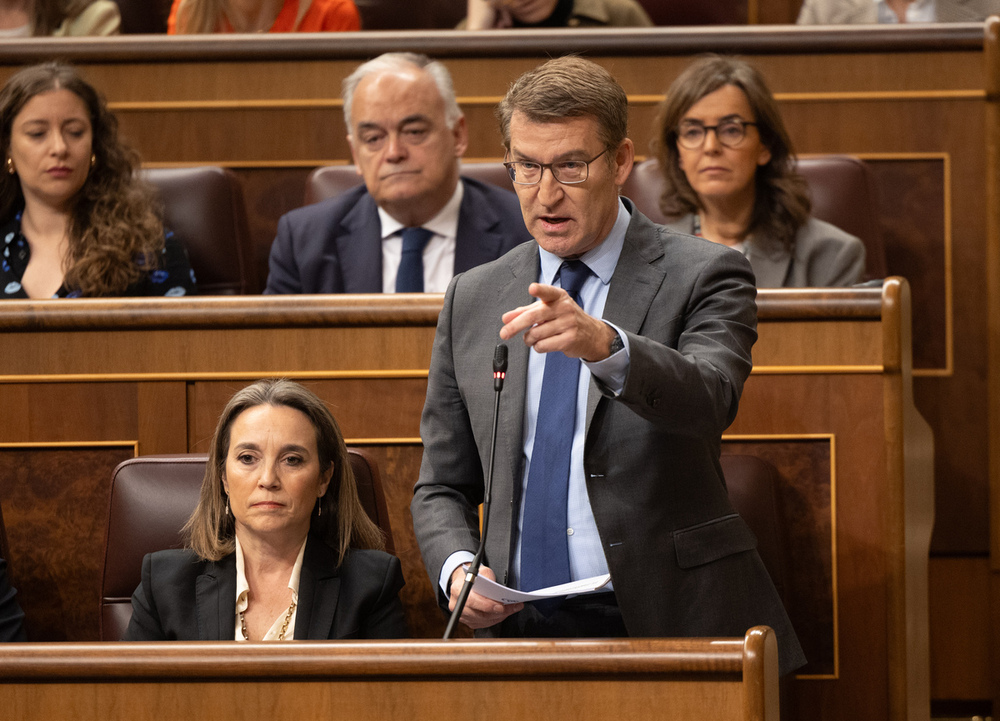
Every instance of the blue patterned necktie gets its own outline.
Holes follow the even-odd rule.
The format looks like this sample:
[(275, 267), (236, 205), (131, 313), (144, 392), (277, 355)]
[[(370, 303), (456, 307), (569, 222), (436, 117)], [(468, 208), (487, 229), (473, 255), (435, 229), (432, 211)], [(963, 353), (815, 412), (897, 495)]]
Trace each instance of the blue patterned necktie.
[(397, 273), (395, 290), (400, 293), (423, 292), (424, 288), (424, 273), (422, 255), (425, 246), (433, 235), (432, 231), (419, 227), (410, 227), (402, 229), (402, 251), (400, 263)]
[[(571, 581), (567, 534), (567, 505), (571, 452), (575, 428), (578, 384), (581, 361), (556, 351), (546, 355), (532, 454), (523, 502), (524, 506), (521, 542), (520, 585), (521, 590), (534, 590)], [(561, 285), (580, 306), (580, 289), (592, 272), (582, 261), (565, 261), (560, 268)]]

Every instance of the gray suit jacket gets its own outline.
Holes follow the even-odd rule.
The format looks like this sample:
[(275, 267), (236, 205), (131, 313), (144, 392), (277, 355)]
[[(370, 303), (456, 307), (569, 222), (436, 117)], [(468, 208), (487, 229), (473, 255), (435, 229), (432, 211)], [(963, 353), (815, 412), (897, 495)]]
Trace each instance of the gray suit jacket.
[[(767, 244), (749, 240), (746, 255), (754, 272), (757, 288), (798, 287), (847, 287), (861, 281), (865, 269), (866, 251), (862, 241), (829, 223), (811, 217), (799, 230), (791, 250), (777, 243)], [(694, 215), (688, 215), (665, 225), (670, 229), (691, 235), (694, 230)]]
[[(818, 24), (827, 25), (850, 24), (878, 24), (877, 8), (873, 0), (805, 0), (797, 20), (797, 24)], [(982, 22), (987, 17), (1000, 11), (1000, 0), (936, 0), (937, 22)]]
[[(271, 246), (266, 294), (323, 293), (381, 293), (383, 289), (381, 225), (375, 202), (363, 184), (332, 199), (294, 210), (280, 217), (276, 239)], [(516, 245), (529, 239), (517, 198), (513, 192), (468, 178), (463, 178), (464, 194), (459, 213), (455, 254), (455, 273), (461, 272), (499, 257)]]
[[(748, 262), (739, 253), (701, 239), (674, 234), (648, 220), (627, 201), (632, 215), (603, 316), (629, 334), (630, 363), (623, 393), (614, 399), (593, 382), (589, 391), (584, 465), (589, 496), (626, 628), (632, 636), (741, 636), (754, 624), (770, 624), (777, 632), (783, 673), (800, 666), (805, 660), (785, 611), (757, 553), (755, 538), (729, 502), (719, 462), (722, 431), (732, 422), (751, 363), (751, 347), (756, 338), (755, 291)], [(533, 301), (526, 290), (540, 272), (537, 244), (518, 246), (501, 259), (456, 277), (448, 290), (438, 324), (421, 427), (424, 455), (411, 509), (425, 565), (435, 586), (445, 559), (456, 550), (476, 551), (478, 543), (477, 505), (481, 502), (492, 425), (493, 387), (490, 369), (502, 311)], [(507, 384), (501, 406), (486, 563), (502, 582), (508, 579), (516, 535), (523, 465), (522, 438), (528, 351), (520, 338), (511, 341)]]
[[(404, 583), (398, 558), (379, 551), (351, 550), (338, 569), (336, 553), (320, 539), (311, 536), (307, 542), (300, 576), (295, 631), (295, 639), (404, 638), (408, 636), (402, 605), (398, 594)], [(141, 582), (132, 597), (133, 614), (123, 640), (234, 640), (236, 607), (236, 562), (234, 553), (217, 562), (203, 561), (189, 550), (167, 550), (145, 555), (143, 560)]]

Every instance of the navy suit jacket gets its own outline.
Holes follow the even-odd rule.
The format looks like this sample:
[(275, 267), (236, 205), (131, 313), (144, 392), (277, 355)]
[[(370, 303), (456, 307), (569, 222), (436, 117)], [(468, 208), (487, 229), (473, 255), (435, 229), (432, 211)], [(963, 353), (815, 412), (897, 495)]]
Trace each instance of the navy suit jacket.
[[(334, 198), (289, 212), (279, 219), (277, 236), (271, 248), (266, 294), (326, 293), (381, 293), (383, 289), (381, 225), (375, 202), (363, 184)], [(457, 229), (454, 273), (459, 273), (495, 259), (530, 238), (525, 227), (516, 194), (470, 178), (462, 178), (464, 189)]]
[(9, 585), (6, 575), (6, 564), (3, 558), (0, 558), (0, 641), (27, 641), (23, 624), (24, 614), (16, 600), (16, 590)]
[[(408, 634), (402, 605), (398, 594), (404, 583), (398, 558), (379, 551), (350, 550), (338, 569), (336, 552), (312, 535), (307, 542), (300, 576), (295, 628), (295, 639), (406, 638)], [(201, 560), (190, 550), (166, 550), (146, 555), (143, 561), (141, 581), (132, 598), (133, 613), (123, 641), (160, 640), (233, 640), (235, 631), (236, 573), (235, 552), (217, 562)]]

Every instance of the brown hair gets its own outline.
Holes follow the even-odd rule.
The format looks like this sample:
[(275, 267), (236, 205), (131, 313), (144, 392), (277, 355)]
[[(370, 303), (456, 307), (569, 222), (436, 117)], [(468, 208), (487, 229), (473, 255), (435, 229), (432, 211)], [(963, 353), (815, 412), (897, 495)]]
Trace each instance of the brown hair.
[[(151, 187), (133, 176), (140, 163), (138, 154), (119, 139), (117, 119), (108, 109), (102, 96), (71, 67), (61, 63), (51, 62), (23, 69), (10, 78), (0, 93), (0, 150), (3, 158), (9, 158), (13, 122), (27, 103), (41, 93), (59, 89), (70, 90), (84, 102), (92, 128), (92, 149), (94, 164), (84, 184), (73, 201), (69, 226), (69, 242), (65, 283), (68, 288), (77, 289), (85, 296), (108, 296), (122, 293), (144, 273), (156, 267), (164, 242), (163, 224), (157, 212), (158, 202)], [(18, 176), (0, 172), (0, 219), (7, 220), (25, 204)]]
[(203, 559), (217, 561), (235, 551), (235, 526), (233, 517), (226, 512), (227, 498), (223, 482), (230, 443), (231, 428), (237, 417), (247, 410), (261, 405), (284, 406), (298, 410), (308, 417), (315, 430), (321, 474), (333, 469), (332, 478), (326, 492), (319, 500), (322, 513), (312, 518), (311, 529), (338, 552), (338, 565), (350, 547), (384, 549), (384, 541), (381, 531), (368, 517), (361, 504), (343, 436), (336, 421), (322, 400), (300, 384), (284, 379), (267, 379), (258, 381), (236, 393), (222, 412), (212, 439), (198, 505), (183, 529), (188, 547)]
[[(628, 99), (623, 89), (609, 72), (595, 62), (574, 56), (568, 56), (550, 60), (544, 64), (524, 74), (514, 82), (496, 110), (505, 147), (510, 150), (510, 122), (515, 111), (523, 113), (531, 122), (540, 123), (557, 121), (569, 117), (591, 116), (597, 120), (601, 141), (608, 150), (616, 150), (627, 137)], [(614, 163), (614, 156), (609, 153), (609, 162)]]
[(762, 75), (745, 61), (735, 58), (710, 55), (697, 59), (677, 77), (668, 90), (658, 116), (653, 146), (665, 179), (664, 191), (660, 201), (661, 209), (667, 216), (678, 216), (699, 211), (700, 202), (680, 166), (677, 145), (677, 128), (685, 113), (700, 99), (725, 86), (734, 86), (743, 91), (753, 112), (761, 141), (771, 153), (770, 161), (756, 170), (754, 209), (747, 232), (789, 246), (794, 242), (796, 232), (808, 219), (811, 206), (806, 183), (794, 170), (795, 154), (776, 103)]
[(33, 36), (49, 36), (68, 18), (75, 18), (93, 2), (93, 0), (34, 0), (32, 16)]
[(182, 0), (177, 10), (175, 32), (179, 34), (200, 34), (216, 32), (220, 20), (224, 10), (224, 0)]

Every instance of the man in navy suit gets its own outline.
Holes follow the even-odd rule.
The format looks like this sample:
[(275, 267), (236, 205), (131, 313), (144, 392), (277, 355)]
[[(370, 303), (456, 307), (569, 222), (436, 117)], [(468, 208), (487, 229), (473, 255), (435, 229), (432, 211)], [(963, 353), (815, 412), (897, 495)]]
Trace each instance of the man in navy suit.
[(467, 129), (446, 67), (424, 56), (408, 53), (387, 53), (358, 67), (343, 83), (344, 110), (353, 160), (365, 184), (329, 200), (292, 211), (281, 218), (270, 256), (270, 269), (265, 293), (309, 293), (444, 292), (453, 275), (497, 258), (529, 238), (514, 193), (460, 175), (459, 160), (467, 146)]

